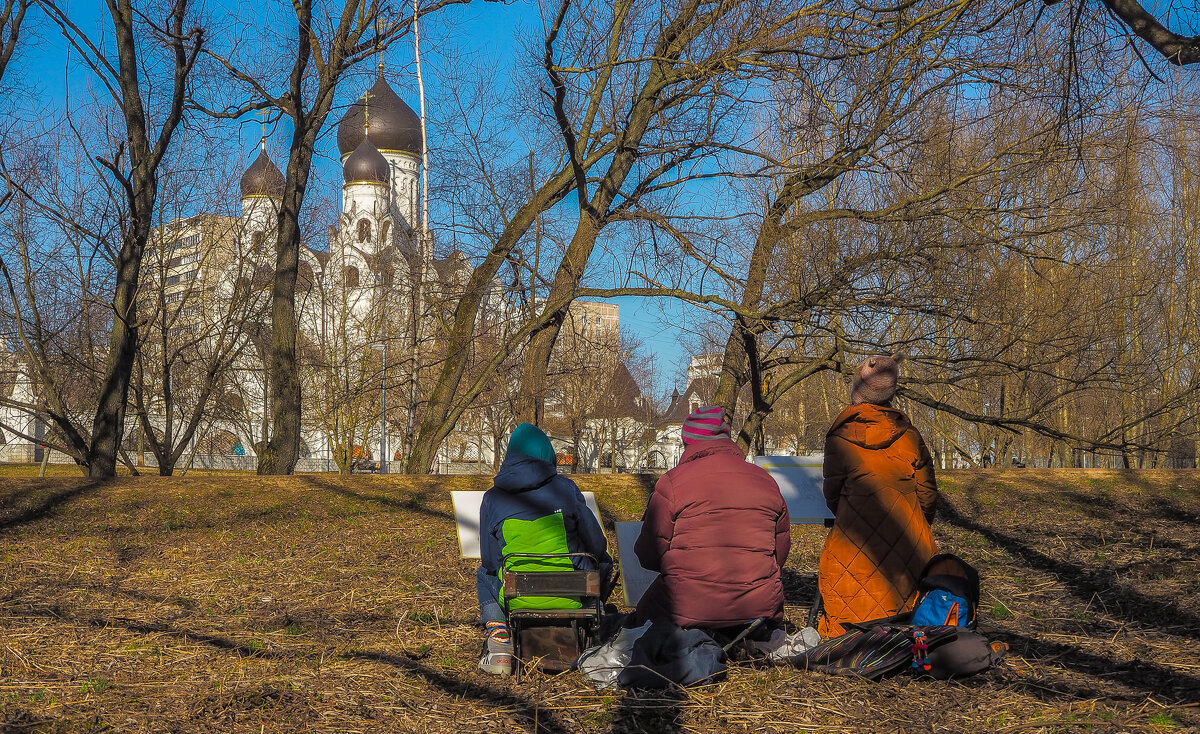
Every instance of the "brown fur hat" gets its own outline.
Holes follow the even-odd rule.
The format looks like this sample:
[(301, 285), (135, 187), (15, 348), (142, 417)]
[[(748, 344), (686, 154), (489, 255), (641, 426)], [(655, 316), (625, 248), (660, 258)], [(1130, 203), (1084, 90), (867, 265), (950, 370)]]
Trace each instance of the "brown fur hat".
[(868, 403), (888, 406), (896, 391), (900, 364), (904, 357), (898, 353), (890, 356), (871, 356), (859, 364), (852, 379), (850, 395), (851, 404)]

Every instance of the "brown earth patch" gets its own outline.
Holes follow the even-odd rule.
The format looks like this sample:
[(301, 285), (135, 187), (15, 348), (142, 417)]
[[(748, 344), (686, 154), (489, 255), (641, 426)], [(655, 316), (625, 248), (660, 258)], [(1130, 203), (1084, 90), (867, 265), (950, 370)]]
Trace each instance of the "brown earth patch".
[[(471, 562), (459, 559), (448, 490), (487, 487), (487, 477), (309, 476), (282, 478), (230, 475), (177, 478), (127, 477), (103, 483), (62, 476), (43, 480), (16, 478), (10, 469), (0, 483), (0, 732), (374, 732), (761, 732), (1147, 732), (1200, 730), (1200, 472), (1014, 471), (944, 472), (944, 501), (935, 531), (941, 544), (977, 565), (983, 577), (982, 631), (1013, 646), (1005, 666), (967, 680), (939, 683), (902, 676), (875, 684), (790, 670), (735, 667), (723, 683), (666, 696), (596, 690), (575, 674), (496, 680), (475, 670), (479, 646)], [(789, 620), (803, 624), (824, 530), (796, 526), (786, 578)], [(596, 492), (607, 524), (638, 518), (653, 481), (644, 476), (580, 476), (580, 486)]]

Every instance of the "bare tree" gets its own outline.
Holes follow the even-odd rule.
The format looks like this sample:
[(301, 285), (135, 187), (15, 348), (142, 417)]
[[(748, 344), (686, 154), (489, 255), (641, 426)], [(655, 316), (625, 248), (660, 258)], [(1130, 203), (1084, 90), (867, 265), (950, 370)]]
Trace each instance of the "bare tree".
[[(1171, 64), (1182, 66), (1200, 63), (1200, 36), (1188, 36), (1173, 32), (1165, 26), (1137, 0), (1100, 0), (1103, 6), (1131, 31), (1149, 45)], [(1053, 5), (1062, 0), (1046, 0), (1046, 5)]]
[[(230, 166), (214, 166), (213, 156), (205, 156), (202, 170), (175, 169), (163, 177), (159, 222), (150, 242), (141, 292), (143, 317), (142, 344), (135, 366), (132, 397), (144, 441), (154, 455), (160, 475), (170, 476), (188, 449), (213, 419), (232, 417), (216, 403), (228, 394), (234, 377), (233, 366), (243, 359), (255, 326), (263, 318), (265, 302), (263, 287), (269, 284), (265, 246), (255, 246), (237, 218), (212, 214), (182, 216), (198, 203), (220, 204), (219, 194), (226, 192)], [(193, 192), (192, 183), (206, 180), (205, 171), (225, 184)]]
[[(655, 2), (581, 3), (565, 0), (555, 10), (540, 52), (546, 99), (527, 100), (527, 114), (538, 120), (554, 145), (536, 150), (547, 162), (524, 198), (512, 200), (492, 175), (486, 179), (502, 224), (488, 239), (488, 247), (458, 303), (444, 363), (425, 410), (408, 470), (427, 472), (437, 447), (487, 382), (483, 376), (504, 359), (496, 354), (473, 381), (466, 382), (468, 352), (480, 307), (502, 267), (517, 260), (531, 270), (530, 283), (542, 278), (542, 266), (553, 271), (547, 295), (538, 299), (533, 316), (509, 330), (510, 351), (525, 344), (522, 420), (540, 420), (545, 397), (547, 368), (559, 330), (580, 287), (601, 230), (633, 211), (642, 198), (704, 177), (678, 173), (724, 147), (725, 119), (750, 83), (745, 80), (792, 48), (803, 11), (775, 2), (729, 3), (714, 7), (691, 1), (677, 7)], [(553, 256), (537, 246), (532, 259), (521, 252), (529, 233), (556, 204), (574, 192), (579, 212), (562, 251)], [(535, 268), (539, 253), (547, 256)]]
[[(64, 445), (60, 446), (94, 478), (113, 477), (124, 427), (127, 396), (138, 343), (137, 296), (145, 247), (153, 225), (159, 168), (183, 119), (190, 76), (204, 42), (204, 35), (190, 15), (187, 0), (176, 0), (163, 8), (161, 19), (134, 10), (129, 0), (110, 0), (106, 6), (112, 26), (112, 38), (101, 41), (88, 36), (55, 2), (39, 3), (95, 76), (119, 112), (121, 135), (110, 156), (94, 158), (110, 183), (108, 190), (117, 216), (117, 242), (105, 252), (102, 237), (95, 237), (98, 254), (108, 259), (112, 270), (110, 339), (90, 426), (84, 426), (52, 397), (46, 415), (57, 426)], [(44, 390), (61, 396), (62, 385), (37, 338), (43, 332), (37, 312), (27, 312), (18, 336)], [(160, 99), (154, 77), (160, 65), (151, 52), (156, 47), (166, 58), (167, 95)], [(14, 308), (22, 304), (17, 292), (19, 277), (3, 262), (1, 268)], [(88, 223), (76, 222), (72, 226), (86, 229)], [(10, 174), (9, 183), (19, 184)]]
[(28, 10), (32, 4), (32, 0), (5, 0), (0, 11), (0, 80), (3, 80), (9, 64), (17, 47), (18, 41), (21, 37), (21, 28)]

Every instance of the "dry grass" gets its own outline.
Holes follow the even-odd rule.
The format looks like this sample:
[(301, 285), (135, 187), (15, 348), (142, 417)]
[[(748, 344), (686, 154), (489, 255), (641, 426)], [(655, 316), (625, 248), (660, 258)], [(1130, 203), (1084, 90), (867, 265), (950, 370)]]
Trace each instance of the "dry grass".
[[(143, 731), (284, 732), (594, 732), (825, 731), (870, 732), (1140, 732), (1200, 728), (1200, 568), (1200, 474), (1189, 472), (1030, 471), (954, 473), (942, 477), (947, 507), (935, 529), (943, 546), (975, 563), (984, 577), (983, 631), (1014, 646), (1007, 665), (963, 682), (933, 682), (901, 677), (874, 684), (783, 669), (734, 668), (726, 682), (669, 696), (597, 691), (575, 674), (499, 680), (478, 674), (472, 563), (458, 558), (448, 490), (487, 487), (485, 478), (303, 476), (276, 480), (243, 475), (176, 478), (136, 477), (96, 485), (80, 478), (23, 479), (5, 471), (0, 492), (0, 730), (15, 732)], [(798, 526), (786, 575), (790, 620), (803, 621), (823, 530)], [(638, 517), (650, 485), (648, 478), (579, 477), (581, 487), (596, 491), (607, 522)]]

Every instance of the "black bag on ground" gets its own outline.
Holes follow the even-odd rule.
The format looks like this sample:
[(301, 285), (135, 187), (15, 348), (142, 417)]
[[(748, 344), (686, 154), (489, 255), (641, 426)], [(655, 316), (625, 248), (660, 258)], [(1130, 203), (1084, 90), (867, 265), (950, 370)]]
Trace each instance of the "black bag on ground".
[(979, 572), (956, 555), (946, 553), (934, 556), (926, 565), (918, 580), (918, 596), (912, 616), (912, 624), (921, 626), (934, 625), (955, 625), (975, 630), (977, 622), (977, 611), (980, 595)]
[(860, 676), (873, 680), (912, 669), (915, 649), (920, 641), (930, 652), (951, 642), (961, 633), (957, 626), (916, 626), (879, 624), (874, 626), (852, 625), (847, 633), (809, 649), (795, 660), (795, 665), (800, 668), (834, 675)]
[(669, 622), (655, 621), (650, 627), (633, 645), (630, 663), (618, 674), (617, 683), (620, 687), (659, 689), (670, 688), (673, 684), (683, 686), (709, 684), (723, 679), (727, 668), (725, 654), (720, 645), (701, 629), (682, 629)]
[(945, 679), (969, 676), (994, 667), (1002, 660), (1009, 648), (1005, 642), (992, 642), (978, 633), (960, 628), (955, 639), (930, 650), (927, 656), (929, 669), (923, 672), (937, 679)]

